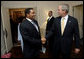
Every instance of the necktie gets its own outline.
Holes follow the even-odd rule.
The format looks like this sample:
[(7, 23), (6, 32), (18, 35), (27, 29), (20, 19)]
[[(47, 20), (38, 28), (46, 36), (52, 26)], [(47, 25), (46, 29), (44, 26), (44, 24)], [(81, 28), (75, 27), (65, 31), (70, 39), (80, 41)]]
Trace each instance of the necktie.
[(63, 36), (64, 28), (64, 18), (62, 18), (61, 23), (61, 32)]
[(38, 27), (32, 20), (32, 23), (35, 27), (37, 31), (39, 31)]

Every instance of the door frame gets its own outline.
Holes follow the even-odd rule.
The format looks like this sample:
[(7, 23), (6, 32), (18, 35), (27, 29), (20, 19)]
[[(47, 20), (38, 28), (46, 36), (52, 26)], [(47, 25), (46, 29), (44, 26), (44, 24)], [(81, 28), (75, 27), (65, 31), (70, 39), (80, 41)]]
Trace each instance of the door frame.
[[(5, 7), (4, 6), (1, 6), (1, 19), (2, 19), (3, 31), (4, 31), (4, 39), (5, 39), (6, 53), (8, 53), (12, 49), (13, 45), (12, 45), (12, 40), (11, 40), (12, 38), (11, 38), (10, 23), (8, 22), (8, 25), (6, 21), (11, 18), (9, 18), (9, 12), (8, 12), (8, 8)], [(9, 44), (11, 44), (11, 46), (8, 45), (8, 41), (10, 41), (10, 43)], [(8, 15), (7, 15), (7, 18), (5, 17), (7, 12)], [(6, 27), (5, 25), (7, 25)], [(8, 28), (7, 26), (9, 26)], [(10, 32), (8, 32), (9, 30)], [(4, 10), (5, 9), (5, 10)], [(5, 13), (6, 12), (6, 13)], [(5, 16), (4, 16), (5, 15)], [(10, 40), (11, 40), (11, 41)]]
[[(73, 15), (75, 18), (74, 10), (75, 12), (74, 7), (80, 6), (83, 6), (83, 4), (79, 4), (81, 5), (77, 5), (73, 6)], [(77, 18), (77, 20), (79, 21), (79, 27), (80, 27), (80, 22)], [(80, 28), (79, 31), (80, 36), (81, 36)], [(82, 29), (82, 33), (83, 31), (83, 27), (81, 29)], [(82, 27), (83, 25), (83, 24), (82, 22)], [(82, 39), (82, 37), (79, 38)], [(81, 15), (81, 17), (82, 17), (82, 16)], [(82, 19), (82, 21), (83, 21), (83, 20)], [(82, 36), (83, 36), (83, 35), (82, 34)]]

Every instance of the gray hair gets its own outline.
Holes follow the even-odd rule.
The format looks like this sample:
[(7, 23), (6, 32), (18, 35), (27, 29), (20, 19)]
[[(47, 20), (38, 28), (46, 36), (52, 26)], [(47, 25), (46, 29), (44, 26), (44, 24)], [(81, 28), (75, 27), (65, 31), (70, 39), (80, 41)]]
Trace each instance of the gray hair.
[(66, 13), (70, 12), (69, 11), (69, 5), (67, 4), (62, 4), (59, 6), (62, 6), (62, 10), (67, 12)]

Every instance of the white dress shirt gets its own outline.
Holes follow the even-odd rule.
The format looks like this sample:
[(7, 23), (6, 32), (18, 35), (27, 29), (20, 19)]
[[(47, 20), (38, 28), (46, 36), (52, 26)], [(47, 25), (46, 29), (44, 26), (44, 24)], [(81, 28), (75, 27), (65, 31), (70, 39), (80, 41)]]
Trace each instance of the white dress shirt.
[(48, 16), (48, 21), (50, 21), (50, 20), (52, 17), (53, 16), (49, 17)]
[(39, 32), (38, 26), (30, 19), (29, 18), (25, 18), (32, 23), (35, 27), (38, 32)]
[(68, 15), (66, 15), (66, 16), (61, 18), (61, 21), (64, 17), (64, 27), (65, 29), (68, 19)]
[(22, 42), (21, 43), (21, 46), (23, 52), (23, 42), (22, 35), (21, 35), (19, 27), (20, 27), (20, 22), (18, 25), (18, 41)]

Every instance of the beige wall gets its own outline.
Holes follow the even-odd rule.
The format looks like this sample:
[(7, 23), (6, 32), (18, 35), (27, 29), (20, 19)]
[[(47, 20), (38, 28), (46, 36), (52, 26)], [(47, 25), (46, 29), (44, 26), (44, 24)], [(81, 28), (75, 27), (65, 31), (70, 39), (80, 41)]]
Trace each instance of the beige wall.
[(70, 5), (70, 9), (69, 13), (72, 17), (73, 15), (73, 10), (72, 6), (83, 4), (83, 1), (3, 1), (2, 0), (1, 5), (8, 8), (26, 8), (33, 7), (37, 9), (37, 19), (41, 29), (41, 32), (44, 36), (46, 24), (47, 14), (49, 10), (52, 10), (53, 12), (53, 16), (57, 17), (58, 15), (56, 11), (57, 11), (57, 8), (59, 4), (66, 3)]
[(83, 38), (83, 5), (77, 5), (79, 6), (74, 6), (74, 17), (77, 18), (79, 26), (80, 38)]

